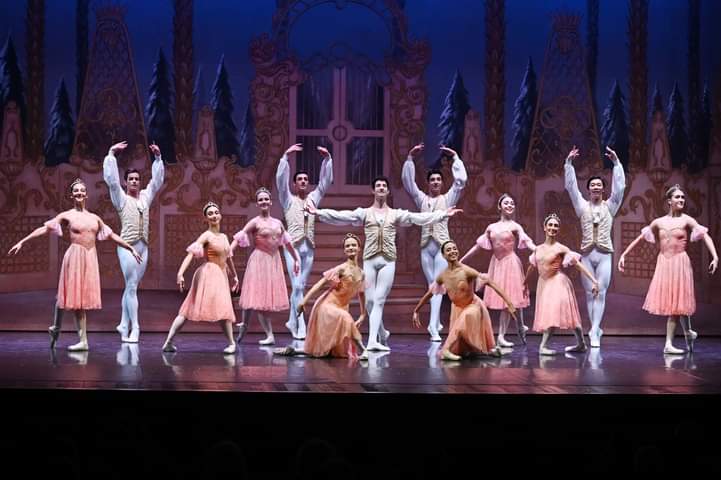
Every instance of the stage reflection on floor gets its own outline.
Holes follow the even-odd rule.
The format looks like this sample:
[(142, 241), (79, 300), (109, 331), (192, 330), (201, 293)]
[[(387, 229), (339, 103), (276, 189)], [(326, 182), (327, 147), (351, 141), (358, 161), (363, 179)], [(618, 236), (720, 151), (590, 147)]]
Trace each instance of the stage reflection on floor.
[[(236, 355), (223, 355), (221, 351), (225, 345), (220, 334), (182, 334), (177, 338), (178, 353), (161, 353), (162, 334), (145, 334), (139, 344), (121, 344), (117, 335), (106, 333), (90, 334), (91, 350), (87, 352), (68, 352), (65, 347), (76, 340), (73, 334), (63, 334), (55, 352), (48, 349), (48, 336), (42, 333), (2, 332), (0, 336), (0, 388), (215, 391), (265, 392), (309, 392), (350, 393), (373, 392), (426, 393), (569, 393), (574, 394), (597, 393), (721, 393), (721, 338), (699, 338), (693, 355), (666, 355), (662, 353), (663, 339), (659, 337), (604, 337), (602, 348), (575, 354), (561, 353), (553, 357), (538, 356), (538, 336), (529, 337), (529, 345), (504, 350), (507, 354), (500, 358), (477, 358), (456, 363), (439, 360), (438, 353), (441, 343), (431, 343), (423, 335), (395, 335), (390, 338), (391, 352), (371, 353), (367, 362), (344, 359), (314, 359), (303, 357), (284, 357), (273, 354), (273, 348), (257, 345), (258, 335), (247, 335)], [(562, 352), (573, 337), (556, 336), (552, 345)], [(278, 335), (276, 347), (292, 343), (288, 336)], [(303, 343), (294, 339), (292, 344), (300, 348)]]

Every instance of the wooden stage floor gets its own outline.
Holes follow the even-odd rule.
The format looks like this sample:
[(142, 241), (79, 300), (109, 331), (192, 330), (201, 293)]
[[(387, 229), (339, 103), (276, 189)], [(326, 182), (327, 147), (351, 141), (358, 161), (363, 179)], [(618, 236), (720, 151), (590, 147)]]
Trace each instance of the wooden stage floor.
[[(68, 352), (65, 347), (77, 340), (75, 333), (63, 332), (55, 352), (48, 348), (48, 334), (37, 332), (0, 332), (0, 389), (80, 389), (103, 390), (354, 393), (471, 394), (692, 394), (721, 393), (721, 337), (701, 337), (697, 340), (695, 353), (686, 355), (666, 355), (662, 354), (663, 338), (650, 336), (636, 337), (604, 336), (602, 348), (576, 354), (561, 353), (553, 357), (538, 356), (539, 336), (529, 336), (529, 345), (515, 348), (502, 358), (480, 358), (458, 362), (445, 362), (437, 358), (439, 343), (430, 342), (425, 335), (394, 335), (390, 337), (391, 353), (372, 353), (367, 363), (345, 359), (316, 359), (273, 355), (271, 347), (261, 347), (256, 343), (260, 335), (248, 334), (235, 355), (223, 355), (224, 339), (220, 333), (180, 333), (176, 341), (179, 351), (173, 355), (159, 351), (165, 335), (154, 333), (142, 334), (141, 344), (121, 344), (117, 334), (90, 332), (91, 351), (87, 352)], [(573, 340), (571, 336), (557, 336), (550, 345), (560, 351)], [(278, 334), (277, 347), (291, 343), (289, 335)], [(683, 337), (676, 340), (678, 346), (684, 346)]]

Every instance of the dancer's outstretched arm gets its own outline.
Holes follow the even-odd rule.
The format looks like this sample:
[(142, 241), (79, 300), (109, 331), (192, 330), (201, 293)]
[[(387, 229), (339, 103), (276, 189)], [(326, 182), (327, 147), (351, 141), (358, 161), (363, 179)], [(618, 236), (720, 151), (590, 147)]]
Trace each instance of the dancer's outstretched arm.
[(296, 313), (299, 315), (304, 314), (304, 309), (306, 304), (320, 291), (325, 288), (327, 282), (326, 278), (322, 276), (319, 281), (315, 283), (298, 304)]
[(452, 157), (452, 167), (453, 183), (446, 195), (447, 204), (450, 206), (455, 206), (457, 205), (463, 190), (467, 182), (468, 176), (463, 162), (456, 151), (445, 146), (441, 146), (440, 150)]
[[(37, 228), (25, 237), (19, 241), (8, 251), (7, 255), (11, 256), (17, 254), (21, 249), (24, 243), (29, 240), (47, 234), (50, 230), (49, 226), (44, 225)], [(59, 223), (65, 219), (64, 213), (62, 213), (57, 215), (54, 219), (47, 223)]]
[(587, 201), (582, 196), (578, 186), (576, 174), (572, 161), (579, 156), (579, 151), (575, 144), (565, 160), (564, 171), (565, 188), (568, 193), (577, 216), (581, 216)]
[(151, 167), (151, 179), (146, 188), (140, 192), (146, 195), (148, 204), (152, 203), (153, 199), (163, 186), (165, 171), (160, 149), (157, 145), (153, 143), (149, 147), (154, 156), (154, 160)]
[(619, 209), (622, 203), (626, 184), (623, 166), (615, 151), (607, 146), (605, 156), (611, 160), (614, 164), (612, 178), (612, 190), (607, 202), (611, 215), (615, 216)]
[[(422, 306), (429, 301), (434, 294), (433, 287), (430, 287), (424, 295), (419, 301), (413, 311), (412, 323), (415, 328), (420, 328), (421, 326), (419, 318), (419, 311)], [(435, 282), (438, 286), (442, 284), (442, 280), (439, 276)]]

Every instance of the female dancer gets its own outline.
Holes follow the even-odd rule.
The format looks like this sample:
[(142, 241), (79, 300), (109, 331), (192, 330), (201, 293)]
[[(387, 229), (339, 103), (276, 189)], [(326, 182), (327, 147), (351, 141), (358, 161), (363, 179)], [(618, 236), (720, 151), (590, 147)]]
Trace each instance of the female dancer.
[(223, 350), (223, 354), (235, 354), (236, 345), (233, 339), (232, 324), (235, 319), (227, 274), (226, 263), (230, 265), (233, 276), (232, 291), (237, 291), (239, 283), (237, 274), (230, 253), (230, 246), (226, 235), (220, 232), (220, 222), (222, 218), (218, 205), (209, 201), (202, 210), (209, 228), (199, 236), (197, 240), (187, 247), (187, 254), (182, 263), (177, 274), (177, 283), (182, 293), (185, 285), (184, 274), (194, 257), (199, 258), (206, 257), (207, 261), (195, 271), (188, 293), (170, 329), (161, 351), (174, 353), (177, 349), (172, 340), (181, 329), (187, 319), (194, 321), (222, 321), (222, 328), (229, 342), (228, 346)]
[(672, 341), (679, 318), (684, 333), (688, 351), (692, 352), (697, 333), (691, 329), (690, 318), (696, 308), (692, 267), (686, 249), (689, 230), (691, 242), (702, 239), (713, 257), (708, 269), (710, 275), (716, 271), (718, 264), (718, 256), (712, 238), (707, 234), (708, 229), (702, 226), (693, 218), (683, 213), (685, 202), (685, 194), (677, 183), (666, 192), (666, 198), (669, 205), (669, 213), (665, 216), (657, 218), (641, 230), (641, 234), (629, 245), (620, 257), (617, 268), (624, 273), (625, 256), (643, 239), (650, 243), (656, 243), (657, 236), (660, 248), (655, 269), (644, 304), (643, 309), (654, 315), (668, 316), (664, 354), (684, 354), (684, 351), (673, 346)]
[(533, 330), (544, 334), (539, 349), (540, 355), (555, 355), (556, 351), (545, 347), (556, 329), (573, 329), (577, 342), (576, 346), (569, 346), (565, 348), (565, 352), (582, 352), (586, 351), (586, 346), (581, 325), (581, 320), (574, 289), (570, 279), (561, 271), (561, 267), (574, 266), (592, 282), (592, 295), (598, 295), (598, 282), (584, 265), (579, 260), (581, 256), (556, 240), (557, 235), (560, 229), (560, 219), (554, 212), (544, 219), (545, 242), (537, 246), (535, 251), (530, 258), (530, 263), (526, 277), (534, 267), (538, 268), (539, 274), (536, 293), (535, 314)]
[(441, 349), (441, 359), (457, 361), (466, 356), (477, 354), (501, 355), (500, 347), (496, 346), (493, 339), (493, 332), (489, 314), (483, 302), (474, 292), (474, 285), (484, 284), (494, 290), (504, 302), (509, 313), (515, 318), (515, 308), (506, 294), (488, 275), (482, 274), (459, 261), (459, 252), (456, 243), (450, 240), (443, 243), (441, 251), (449, 266), (438, 277), (418, 303), (413, 312), (413, 325), (420, 329), (419, 310), (433, 295), (447, 293), (452, 303), (448, 336)]
[[(343, 247), (346, 258), (345, 262), (324, 272), (322, 277), (308, 292), (298, 306), (298, 316), (302, 313), (306, 303), (322, 289), (327, 288), (314, 304), (308, 325), (304, 348), (299, 350), (289, 346), (277, 353), (284, 355), (299, 355), (303, 354), (315, 357), (331, 356), (344, 358), (357, 356), (359, 351), (363, 351), (362, 359), (367, 359), (359, 328), (365, 317), (364, 273), (356, 261), (360, 247), (360, 238), (349, 232), (344, 238)], [(360, 307), (360, 316), (355, 323), (349, 312), (349, 301), (357, 294)]]
[(62, 223), (67, 224), (71, 243), (64, 256), (61, 268), (53, 324), (49, 327), (50, 347), (54, 348), (59, 336), (64, 310), (74, 310), (77, 328), (80, 341), (68, 347), (69, 351), (87, 351), (89, 347), (87, 337), (87, 310), (98, 310), (102, 308), (99, 268), (95, 244), (96, 238), (101, 241), (109, 238), (119, 245), (131, 252), (136, 262), (140, 263), (142, 259), (135, 249), (117, 235), (96, 215), (86, 210), (87, 191), (85, 183), (80, 179), (76, 179), (69, 187), (74, 204), (73, 208), (59, 214), (21, 240), (9, 250), (8, 255), (16, 255), (27, 240), (41, 236), (50, 232), (62, 237)]
[(284, 228), (281, 221), (270, 216), (270, 210), (272, 203), (270, 192), (262, 186), (256, 193), (256, 203), (261, 213), (248, 222), (243, 229), (234, 235), (231, 245), (231, 253), (236, 246), (245, 247), (250, 246), (249, 236), (253, 235), (255, 247), (247, 262), (239, 303), (242, 310), (242, 321), (239, 327), (237, 342), (241, 340), (247, 328), (247, 313), (252, 310), (256, 311), (260, 323), (266, 335), (265, 339), (258, 341), (262, 345), (270, 345), (275, 343), (270, 319), (266, 317), (266, 312), (275, 312), (289, 309), (289, 302), (279, 249), (282, 245), (288, 250), (294, 259), (293, 274), (298, 276), (300, 267), (298, 255), (292, 244), (291, 238)]
[[(534, 251), (536, 247), (530, 237), (526, 234), (521, 225), (511, 219), (515, 210), (515, 200), (509, 194), (503, 193), (498, 200), (498, 209), (501, 214), (500, 220), (489, 225), (483, 234), (476, 239), (476, 244), (460, 259), (461, 264), (480, 248), (493, 251), (488, 270), (488, 277), (499, 285), (501, 289), (508, 293), (512, 303), (516, 308), (522, 309), (530, 305), (527, 291), (524, 287), (524, 275), (522, 263), (515, 251), (517, 241), (519, 249), (528, 248)], [(497, 344), (502, 347), (513, 347), (514, 343), (504, 340), (510, 320), (510, 315), (502, 298), (493, 289), (485, 289), (483, 300), (488, 309), (495, 310), (501, 310), (499, 321)], [(523, 310), (517, 318), (517, 331), (522, 343), (526, 344), (526, 332), (529, 328), (523, 324)]]

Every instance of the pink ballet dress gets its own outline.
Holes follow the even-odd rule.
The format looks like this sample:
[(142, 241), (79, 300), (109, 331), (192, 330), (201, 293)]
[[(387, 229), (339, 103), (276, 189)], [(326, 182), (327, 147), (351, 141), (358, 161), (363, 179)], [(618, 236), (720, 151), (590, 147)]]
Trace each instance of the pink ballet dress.
[[(450, 326), (448, 335), (441, 351), (447, 350), (456, 355), (465, 356), (472, 354), (488, 354), (495, 346), (492, 327), (489, 313), (484, 303), (474, 292), (474, 288), (466, 282), (462, 280), (454, 290), (448, 289), (443, 285), (439, 285), (434, 282), (431, 286), (433, 293), (447, 293), (451, 301)], [(487, 277), (483, 274), (476, 283), (475, 287), (481, 287)]]
[[(480, 248), (493, 251), (488, 270), (488, 277), (498, 285), (507, 294), (515, 308), (524, 308), (530, 305), (529, 299), (524, 286), (524, 274), (522, 262), (515, 251), (516, 245), (516, 237), (509, 227), (509, 222), (504, 223), (497, 222), (488, 226), (485, 232), (475, 242)], [(501, 297), (492, 289), (486, 287), (483, 298), (484, 302), (489, 309), (504, 310), (507, 306)], [(510, 222), (511, 225), (518, 234), (518, 249), (528, 248), (534, 245), (521, 226), (515, 222)]]
[[(687, 242), (687, 231), (685, 227), (667, 229), (658, 228), (660, 248), (655, 269), (643, 307), (648, 312), (655, 315), (691, 315), (695, 313), (696, 307), (693, 273), (690, 259), (686, 252)], [(690, 241), (696, 241), (702, 239), (709, 229), (698, 224), (691, 232)], [(650, 226), (645, 226), (641, 232), (645, 240), (651, 243), (656, 242), (653, 230)]]
[[(247, 262), (241, 290), (239, 305), (243, 310), (278, 311), (287, 310), (289, 306), (288, 294), (279, 249), (283, 245), (291, 244), (291, 237), (285, 230), (281, 222), (274, 218), (263, 219), (259, 216), (254, 219), (256, 226), (254, 240), (254, 249)], [(248, 236), (243, 230), (234, 235), (234, 240), (242, 247), (251, 246)]]
[(580, 314), (574, 289), (571, 281), (561, 270), (561, 268), (575, 265), (580, 259), (580, 255), (569, 250), (560, 243), (557, 243), (553, 246), (539, 245), (536, 250), (530, 257), (530, 263), (537, 267), (539, 276), (537, 284), (533, 330), (540, 333), (552, 327), (563, 329), (574, 329), (581, 326)]
[[(63, 257), (58, 284), (57, 301), (58, 308), (66, 310), (96, 310), (102, 308), (100, 279), (97, 252), (95, 246), (96, 238), (101, 241), (106, 239), (112, 234), (112, 230), (95, 215), (88, 212), (68, 211), (63, 216), (68, 222), (71, 243)], [(57, 216), (44, 224), (50, 231), (58, 236), (62, 236), (62, 228)]]
[(185, 249), (197, 258), (204, 257), (208, 260), (195, 271), (188, 293), (179, 311), (179, 315), (193, 321), (209, 321), (230, 320), (234, 322), (235, 318), (226, 267), (226, 261), (230, 254), (230, 246), (226, 234), (210, 234), (204, 246), (195, 241)]
[[(349, 303), (364, 286), (362, 271), (358, 268), (356, 272), (345, 272), (349, 268), (344, 265), (339, 265), (323, 273), (324, 278), (331, 286), (316, 300), (310, 315), (304, 347), (305, 354), (316, 357), (330, 356), (345, 358), (349, 357), (354, 358), (358, 355), (355, 340), (360, 341), (362, 337), (349, 311)], [(344, 275), (340, 276), (341, 271)]]

